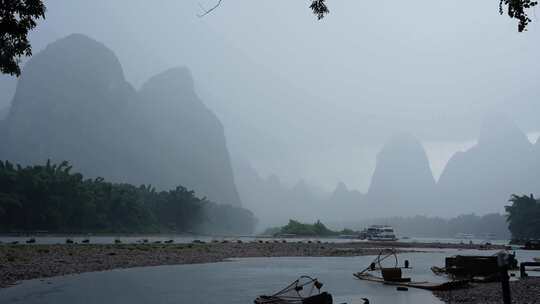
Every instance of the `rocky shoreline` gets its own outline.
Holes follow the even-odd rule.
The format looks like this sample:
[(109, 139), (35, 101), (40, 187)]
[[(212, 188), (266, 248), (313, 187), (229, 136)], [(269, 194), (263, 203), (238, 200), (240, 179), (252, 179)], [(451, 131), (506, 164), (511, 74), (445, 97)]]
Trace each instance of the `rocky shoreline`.
[[(377, 255), (382, 248), (397, 248), (402, 252), (418, 248), (435, 248), (482, 249), (481, 245), (470, 245), (431, 243), (403, 243), (397, 242), (387, 243), (367, 242), (331, 243), (318, 241), (300, 242), (287, 242), (283, 240), (264, 241), (260, 240), (247, 243), (239, 241), (234, 242), (228, 241), (208, 243), (199, 242), (190, 244), (127, 244), (105, 245), (90, 244), (24, 245), (0, 245), (0, 288), (5, 288), (24, 280), (57, 276), (87, 272), (109, 270), (118, 268), (219, 262), (231, 258), (262, 257), (291, 257), (300, 256), (304, 257)], [(490, 246), (489, 249), (502, 249), (504, 246)]]
[[(477, 304), (503, 304), (502, 295), (501, 283), (497, 282), (490, 283), (474, 284), (471, 288), (448, 291), (440, 291), (434, 292), (436, 296), (446, 303)], [(511, 281), (510, 284), (512, 303), (517, 304), (531, 304), (540, 303), (540, 278), (528, 278), (523, 280)]]

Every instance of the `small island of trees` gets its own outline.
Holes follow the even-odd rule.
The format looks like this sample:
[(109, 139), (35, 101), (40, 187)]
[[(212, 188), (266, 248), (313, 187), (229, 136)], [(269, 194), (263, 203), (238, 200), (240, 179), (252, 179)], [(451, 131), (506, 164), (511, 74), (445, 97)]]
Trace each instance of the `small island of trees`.
[(322, 222), (318, 220), (313, 224), (302, 223), (298, 221), (290, 219), (287, 225), (280, 227), (276, 227), (267, 229), (264, 234), (266, 235), (279, 236), (284, 236), (289, 235), (309, 237), (333, 237), (343, 235), (359, 235), (360, 233), (356, 231), (349, 229), (344, 229), (341, 231), (335, 231), (331, 230), (325, 226)]

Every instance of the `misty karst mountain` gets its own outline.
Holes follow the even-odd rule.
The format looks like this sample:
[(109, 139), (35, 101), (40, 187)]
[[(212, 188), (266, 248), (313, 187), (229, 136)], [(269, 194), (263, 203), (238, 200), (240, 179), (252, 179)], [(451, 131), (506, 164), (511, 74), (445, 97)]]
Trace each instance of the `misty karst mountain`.
[(343, 182), (339, 182), (335, 189), (330, 196), (329, 201), (334, 204), (332, 207), (337, 208), (343, 208), (352, 207), (361, 203), (364, 198), (364, 194), (356, 190), (348, 189), (347, 185)]
[(302, 181), (292, 186), (285, 186), (275, 174), (263, 179), (250, 165), (235, 164), (235, 175), (240, 194), (247, 207), (259, 214), (262, 223), (283, 224), (290, 217), (310, 222), (319, 219), (333, 223), (346, 222), (353, 223), (371, 218), (424, 215), (448, 217), (475, 213), (479, 215), (502, 212), (512, 193), (537, 193), (540, 180), (540, 142), (532, 145), (525, 134), (510, 120), (504, 115), (494, 114), (486, 116), (477, 144), (464, 152), (457, 152), (451, 157), (438, 182), (434, 179), (426, 153), (420, 141), (412, 135), (402, 133), (394, 134), (377, 155), (377, 163), (368, 192), (364, 194), (358, 191), (348, 189), (344, 183), (339, 183), (332, 193), (322, 193)]
[[(332, 18), (325, 21), (320, 31), (314, 31), (311, 16), (303, 20), (287, 1), (264, 7), (264, 14), (256, 15), (262, 28), (250, 26), (253, 14), (261, 11), (260, 2), (233, 1), (210, 18), (198, 19), (198, 1), (171, 1), (152, 6), (140, 0), (126, 5), (119, 1), (98, 0), (99, 6), (93, 1), (47, 1), (49, 17), (30, 35), (35, 55), (49, 43), (74, 31), (84, 33), (106, 44), (121, 60), (126, 79), (137, 88), (153, 75), (172, 67), (188, 63), (196, 81), (197, 91), (207, 106), (218, 116), (225, 127), (229, 151), (234, 155), (241, 154), (265, 175), (275, 174), (288, 181), (308, 178), (330, 190), (339, 180), (366, 193), (375, 164), (375, 152), (395, 130), (405, 129), (424, 141), (467, 141), (476, 138), (483, 115), (491, 108), (505, 112), (526, 132), (539, 131), (540, 88), (537, 84), (540, 62), (537, 57), (540, 39), (528, 39), (509, 30), (498, 40), (481, 32), (498, 33), (504, 28), (511, 30), (495, 13), (484, 15), (486, 22), (477, 23), (478, 14), (487, 12), (485, 2), (470, 2), (466, 11), (456, 4), (443, 8), (447, 15), (438, 14), (429, 27), (413, 25), (410, 20), (426, 17), (424, 12), (403, 2), (385, 8), (385, 19), (376, 14), (355, 18)], [(16, 78), (0, 76), (0, 108), (12, 100)], [(349, 12), (380, 9), (380, 2), (353, 2), (336, 5)], [(517, 60), (501, 60), (505, 55), (524, 52)], [(457, 15), (467, 18), (471, 23), (454, 23)], [(338, 56), (329, 56), (338, 46), (343, 48)], [(98, 26), (92, 16), (100, 16), (100, 22), (108, 28)], [(455, 43), (460, 37), (474, 44)], [(418, 34), (431, 39), (416, 40)], [(392, 18), (399, 15), (407, 15), (411, 18)], [(199, 1), (205, 5), (215, 1)], [(321, 34), (327, 42), (321, 44)], [(478, 30), (471, 32), (471, 24)], [(148, 18), (141, 18), (142, 11)]]
[[(301, 179), (295, 184), (285, 184), (276, 176), (264, 177), (250, 166), (240, 162), (232, 169), (222, 123), (197, 95), (190, 71), (184, 67), (171, 69), (150, 78), (137, 91), (126, 81), (122, 67), (114, 53), (102, 44), (82, 35), (72, 35), (50, 45), (28, 61), (19, 80), (10, 110), (2, 109), (6, 116), (0, 123), (0, 158), (23, 164), (43, 163), (49, 158), (56, 162), (68, 160), (87, 177), (102, 176), (112, 181), (137, 184), (150, 183), (164, 190), (181, 184), (216, 202), (240, 205), (241, 201), (261, 219), (261, 226), (286, 223), (291, 218), (311, 222), (319, 219), (332, 222), (347, 221), (383, 216), (424, 214), (449, 216), (465, 213), (501, 212), (511, 193), (534, 193), (540, 181), (540, 143), (532, 145), (524, 134), (506, 117), (499, 115), (489, 116), (483, 126), (476, 146), (465, 152), (458, 152), (451, 158), (436, 184), (425, 151), (419, 140), (408, 134), (396, 134), (386, 143), (377, 156), (376, 165), (368, 192), (364, 194), (338, 182), (334, 191), (324, 191)], [(298, 139), (303, 136), (290, 136), (295, 145), (308, 159), (316, 147)], [(276, 157), (287, 154), (278, 147), (271, 149), (258, 147), (256, 154)], [(323, 171), (339, 159), (329, 158), (315, 166), (313, 172)], [(299, 115), (296, 129), (284, 123), (285, 130), (305, 129), (301, 122), (306, 118)], [(262, 141), (275, 141), (271, 134), (257, 131)], [(356, 171), (364, 170), (360, 161), (347, 163)], [(249, 153), (235, 152), (250, 162)], [(231, 106), (228, 111), (241, 113), (241, 108)], [(295, 111), (302, 112), (304, 104), (299, 104)], [(262, 126), (270, 121), (258, 119)], [(278, 107), (277, 113), (286, 111)]]
[(362, 216), (362, 194), (357, 191), (348, 189), (344, 183), (339, 183), (335, 190), (329, 193), (302, 180), (291, 186), (284, 183), (274, 174), (263, 178), (248, 162), (234, 161), (235, 178), (240, 196), (245, 207), (255, 212), (259, 219), (259, 229), (274, 225), (285, 225), (291, 218), (309, 222), (319, 219), (335, 222), (346, 220), (352, 221)]
[(244, 206), (249, 209), (263, 216), (259, 217), (261, 228), (278, 223), (283, 224), (287, 222), (289, 218), (298, 218), (299, 215), (302, 219), (315, 215), (309, 207), (315, 202), (307, 200), (297, 200), (298, 195), (295, 200), (290, 188), (282, 184), (279, 178), (273, 175), (266, 178), (261, 177), (255, 169), (245, 162), (234, 161), (234, 169), (235, 179), (239, 194)]
[[(420, 142), (411, 135), (403, 134), (395, 135), (382, 149), (377, 157), (377, 164), (365, 202), (376, 216), (393, 214), (408, 215), (423, 215), (454, 216), (473, 213), (481, 215), (491, 212), (502, 212), (512, 193), (537, 193), (540, 182), (540, 144), (533, 146), (525, 134), (505, 115), (492, 113), (486, 116), (481, 128), (477, 144), (463, 152), (456, 152), (447, 163), (438, 181), (435, 182), (424, 150)], [(455, 206), (461, 206), (459, 211)]]
[(6, 119), (4, 128), (6, 146), (2, 147), (1, 158), (24, 164), (44, 163), (49, 158), (56, 162), (68, 160), (89, 176), (102, 176), (119, 181), (140, 182), (134, 173), (141, 171), (133, 153), (143, 146), (134, 138), (139, 130), (137, 123), (131, 118), (135, 115), (133, 105), (137, 100), (135, 90), (125, 81), (121, 65), (113, 53), (103, 45), (82, 35), (73, 35), (51, 44), (27, 63), (19, 80), (9, 115)]
[(370, 210), (378, 215), (391, 214), (396, 214), (400, 209), (399, 213), (403, 215), (426, 214), (433, 208), (433, 202), (435, 186), (435, 182), (426, 153), (420, 141), (410, 134), (401, 133), (393, 136), (383, 147), (377, 156), (376, 166), (366, 198)]
[(540, 159), (540, 153), (535, 153), (532, 145), (525, 134), (510, 120), (505, 115), (493, 114), (485, 118), (477, 144), (466, 152), (457, 152), (449, 161), (438, 182), (438, 192), (440, 197), (441, 208), (451, 209), (449, 205), (457, 202), (464, 203), (468, 206), (468, 212), (484, 213), (488, 211), (500, 211), (502, 206), (506, 205), (512, 193), (534, 193), (539, 189), (540, 179), (538, 163)]
[(235, 185), (224, 133), (224, 128), (214, 113), (207, 108), (195, 93), (193, 80), (190, 71), (186, 68), (174, 68), (153, 77), (144, 84), (139, 92), (141, 99), (140, 113), (145, 117), (145, 122), (151, 132), (147, 152), (147, 158), (152, 168), (156, 168), (152, 179), (167, 188), (172, 188), (180, 181), (184, 185), (206, 195), (214, 200), (240, 206), (240, 200)]
[(7, 116), (9, 113), (9, 107), (3, 107), (5, 108), (0, 108), (0, 120), (4, 120)]
[(115, 54), (104, 45), (83, 35), (75, 34), (51, 44), (27, 63), (19, 80), (9, 116), (5, 120), (0, 134), (3, 144), (0, 148), (0, 158), (23, 164), (43, 163), (48, 159), (58, 162), (66, 159), (87, 176), (94, 177), (101, 176), (116, 182), (128, 182), (136, 184), (152, 184), (162, 189), (182, 185), (195, 190), (197, 194), (218, 202), (239, 205), (240, 201), (236, 193), (222, 126), (215, 116), (203, 104), (193, 92), (193, 81), (187, 69), (175, 69), (151, 78), (138, 93), (125, 79), (122, 68)]
[(327, 208), (325, 208), (324, 214), (327, 215), (332, 222), (336, 223), (344, 221), (356, 221), (361, 218), (365, 218), (371, 212), (366, 209), (365, 199), (365, 195), (359, 191), (353, 189), (349, 189), (344, 182), (339, 182), (334, 190), (326, 200)]

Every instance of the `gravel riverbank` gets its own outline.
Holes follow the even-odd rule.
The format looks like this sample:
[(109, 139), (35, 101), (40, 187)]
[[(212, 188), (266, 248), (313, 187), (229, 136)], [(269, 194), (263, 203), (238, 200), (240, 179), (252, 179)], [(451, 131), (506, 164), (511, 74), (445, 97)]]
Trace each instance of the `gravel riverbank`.
[[(435, 292), (435, 295), (445, 302), (447, 303), (476, 304), (503, 304), (502, 298), (501, 283), (495, 282), (491, 283), (474, 284), (472, 288), (449, 291), (441, 291)], [(527, 279), (510, 282), (512, 303), (527, 304), (531, 304), (540, 303), (540, 278), (527, 278)]]
[[(37, 244), (23, 245), (0, 245), (0, 288), (4, 288), (23, 280), (49, 277), (95, 271), (102, 271), (118, 268), (218, 262), (230, 258), (260, 257), (311, 256), (317, 257), (326, 256), (348, 256), (375, 255), (379, 253), (381, 248), (397, 248), (401, 251), (408, 251), (414, 248), (447, 248), (480, 249), (479, 245), (408, 243), (395, 242), (391, 243), (362, 242), (340, 243), (310, 242), (288, 242), (276, 241), (256, 241), (247, 243), (233, 242), (226, 242), (186, 244), (118, 244), (114, 245), (74, 244), (42, 245)], [(491, 249), (501, 249), (503, 246), (492, 246)]]

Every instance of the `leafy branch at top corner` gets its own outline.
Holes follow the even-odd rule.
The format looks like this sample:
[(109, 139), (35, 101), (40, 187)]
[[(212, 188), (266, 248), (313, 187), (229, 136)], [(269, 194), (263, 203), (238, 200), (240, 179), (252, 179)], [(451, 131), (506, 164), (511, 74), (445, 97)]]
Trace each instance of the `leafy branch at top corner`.
[(326, 4), (326, 0), (313, 0), (310, 6), (310, 7), (315, 15), (317, 16), (318, 20), (321, 20), (325, 15), (329, 13), (329, 10)]
[(527, 14), (527, 10), (533, 7), (538, 5), (538, 1), (532, 0), (500, 0), (499, 5), (499, 13), (502, 15), (504, 12), (504, 7), (507, 6), (507, 13), (510, 18), (518, 19), (518, 31), (521, 32), (526, 31), (528, 24), (532, 21)]

